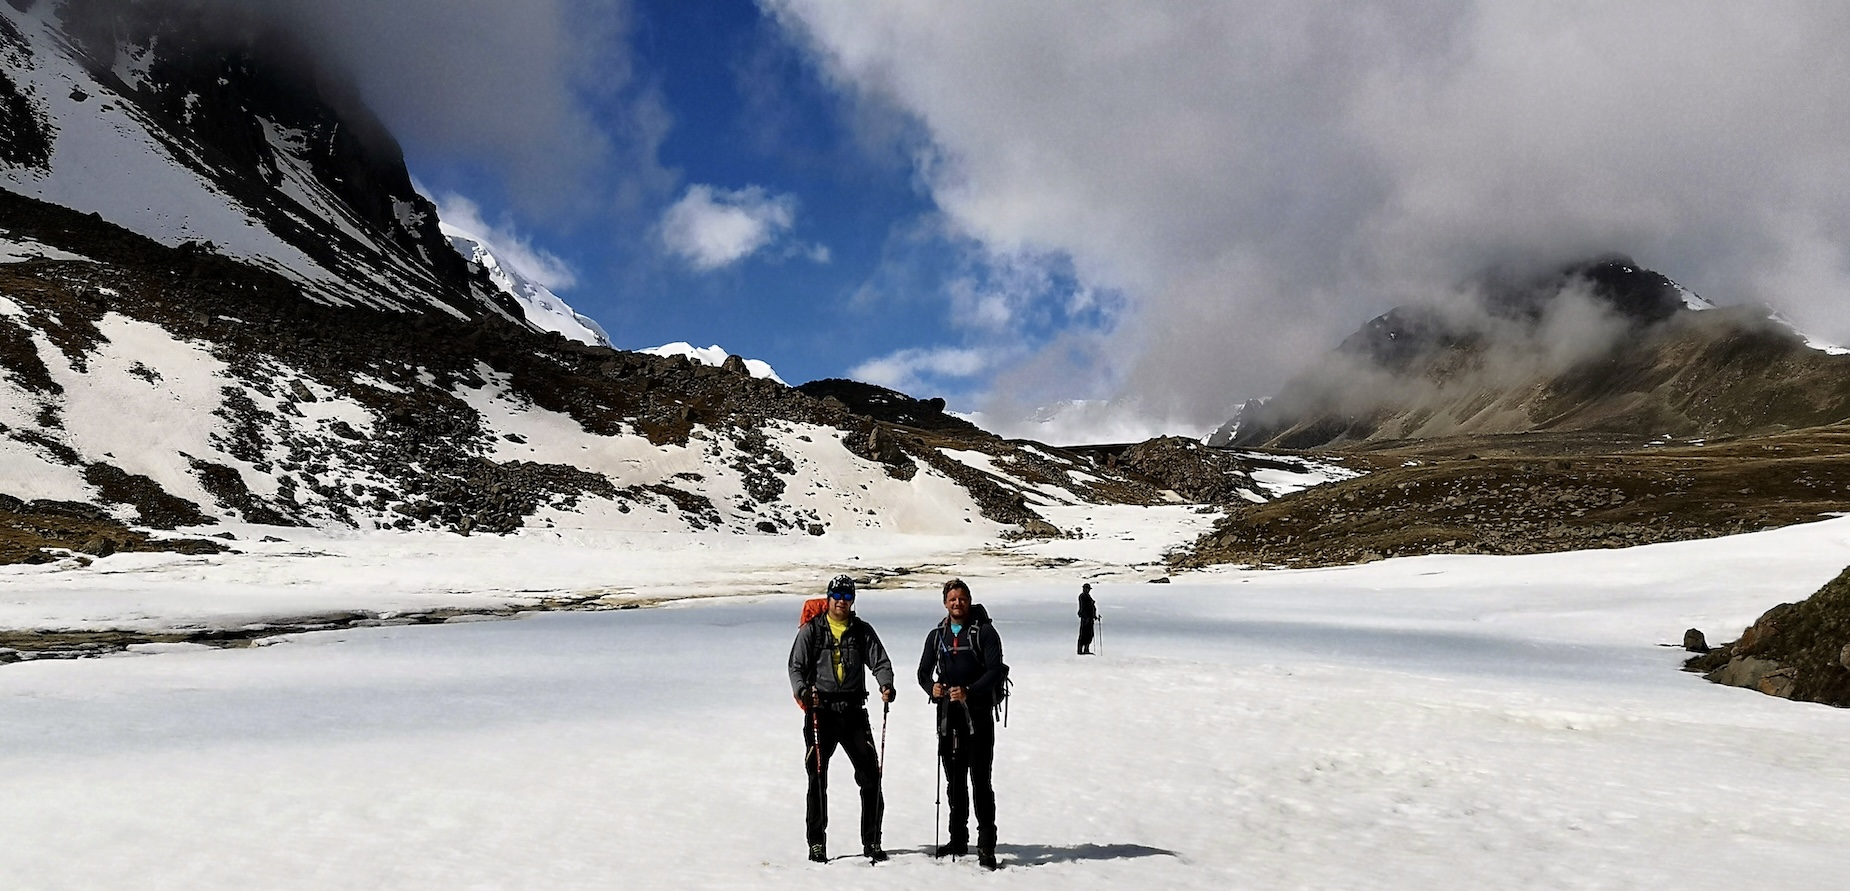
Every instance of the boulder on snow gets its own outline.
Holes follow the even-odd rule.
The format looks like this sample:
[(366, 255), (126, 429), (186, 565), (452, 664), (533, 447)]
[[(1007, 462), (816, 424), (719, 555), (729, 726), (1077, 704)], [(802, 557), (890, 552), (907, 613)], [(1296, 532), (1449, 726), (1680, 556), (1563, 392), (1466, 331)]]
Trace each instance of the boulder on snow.
[(1022, 534), (1027, 537), (1042, 538), (1055, 538), (1062, 537), (1062, 532), (1055, 526), (1041, 518), (1029, 518), (1018, 524)]
[(1710, 649), (1703, 634), (1699, 629), (1691, 628), (1684, 633), (1682, 647), (1688, 651), (1699, 653), (1707, 653)]
[(1746, 656), (1736, 656), (1722, 666), (1706, 674), (1704, 678), (1718, 684), (1749, 689), (1761, 689), (1763, 681), (1773, 674), (1782, 670), (1781, 666), (1775, 661)]

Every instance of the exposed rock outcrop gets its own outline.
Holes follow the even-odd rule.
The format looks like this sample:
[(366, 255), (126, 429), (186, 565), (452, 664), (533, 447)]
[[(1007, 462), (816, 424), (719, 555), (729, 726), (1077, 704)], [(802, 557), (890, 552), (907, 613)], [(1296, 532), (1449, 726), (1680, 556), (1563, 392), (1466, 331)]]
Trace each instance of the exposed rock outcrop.
[(1850, 568), (1803, 601), (1778, 605), (1765, 613), (1743, 632), (1739, 639), (1686, 662), (1686, 670), (1702, 672), (1708, 681), (1751, 689), (1774, 696), (1850, 708), (1850, 667), (1846, 666), (1846, 653), (1850, 648)]

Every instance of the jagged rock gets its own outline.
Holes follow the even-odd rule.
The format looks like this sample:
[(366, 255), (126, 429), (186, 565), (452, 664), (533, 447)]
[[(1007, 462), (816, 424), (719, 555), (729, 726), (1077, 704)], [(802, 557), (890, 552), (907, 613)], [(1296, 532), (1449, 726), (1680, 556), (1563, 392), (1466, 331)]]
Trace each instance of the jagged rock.
[(1710, 649), (1702, 632), (1692, 627), (1684, 633), (1682, 646), (1687, 651), (1699, 653), (1706, 653)]
[(729, 354), (720, 367), (725, 372), (738, 375), (750, 376), (750, 373), (742, 356), (735, 354)]
[(866, 437), (865, 454), (883, 464), (893, 465), (906, 461), (906, 455), (894, 438), (884, 427), (875, 424)]

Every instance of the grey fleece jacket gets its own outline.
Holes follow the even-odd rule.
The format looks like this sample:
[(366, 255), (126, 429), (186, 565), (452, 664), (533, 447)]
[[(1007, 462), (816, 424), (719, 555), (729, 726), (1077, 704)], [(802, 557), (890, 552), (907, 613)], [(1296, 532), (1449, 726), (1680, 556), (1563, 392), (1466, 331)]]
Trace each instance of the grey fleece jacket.
[[(800, 695), (805, 688), (812, 685), (823, 694), (858, 694), (866, 692), (864, 670), (871, 669), (880, 687), (891, 687), (894, 682), (892, 664), (873, 626), (852, 615), (842, 641), (836, 642), (825, 614), (816, 617), (799, 629), (789, 655), (788, 670), (793, 694)], [(843, 679), (838, 681), (833, 670), (833, 654), (838, 645), (842, 653)]]

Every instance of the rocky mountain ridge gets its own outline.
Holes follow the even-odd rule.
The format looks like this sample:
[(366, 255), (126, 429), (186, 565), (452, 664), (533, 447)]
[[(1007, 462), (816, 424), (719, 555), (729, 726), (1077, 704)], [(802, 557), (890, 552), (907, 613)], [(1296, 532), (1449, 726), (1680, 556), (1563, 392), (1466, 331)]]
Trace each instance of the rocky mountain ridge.
[(1374, 319), (1340, 345), (1328, 362), (1295, 378), (1274, 398), (1245, 406), (1220, 438), (1236, 445), (1311, 448), (1456, 436), (1587, 432), (1636, 436), (1715, 437), (1777, 432), (1850, 420), (1850, 358), (1808, 346), (1806, 339), (1758, 307), (1713, 307), (1667, 278), (1619, 257), (1573, 265), (1539, 280), (1487, 288), (1479, 306), (1463, 312), (1427, 306), (1401, 307)]

